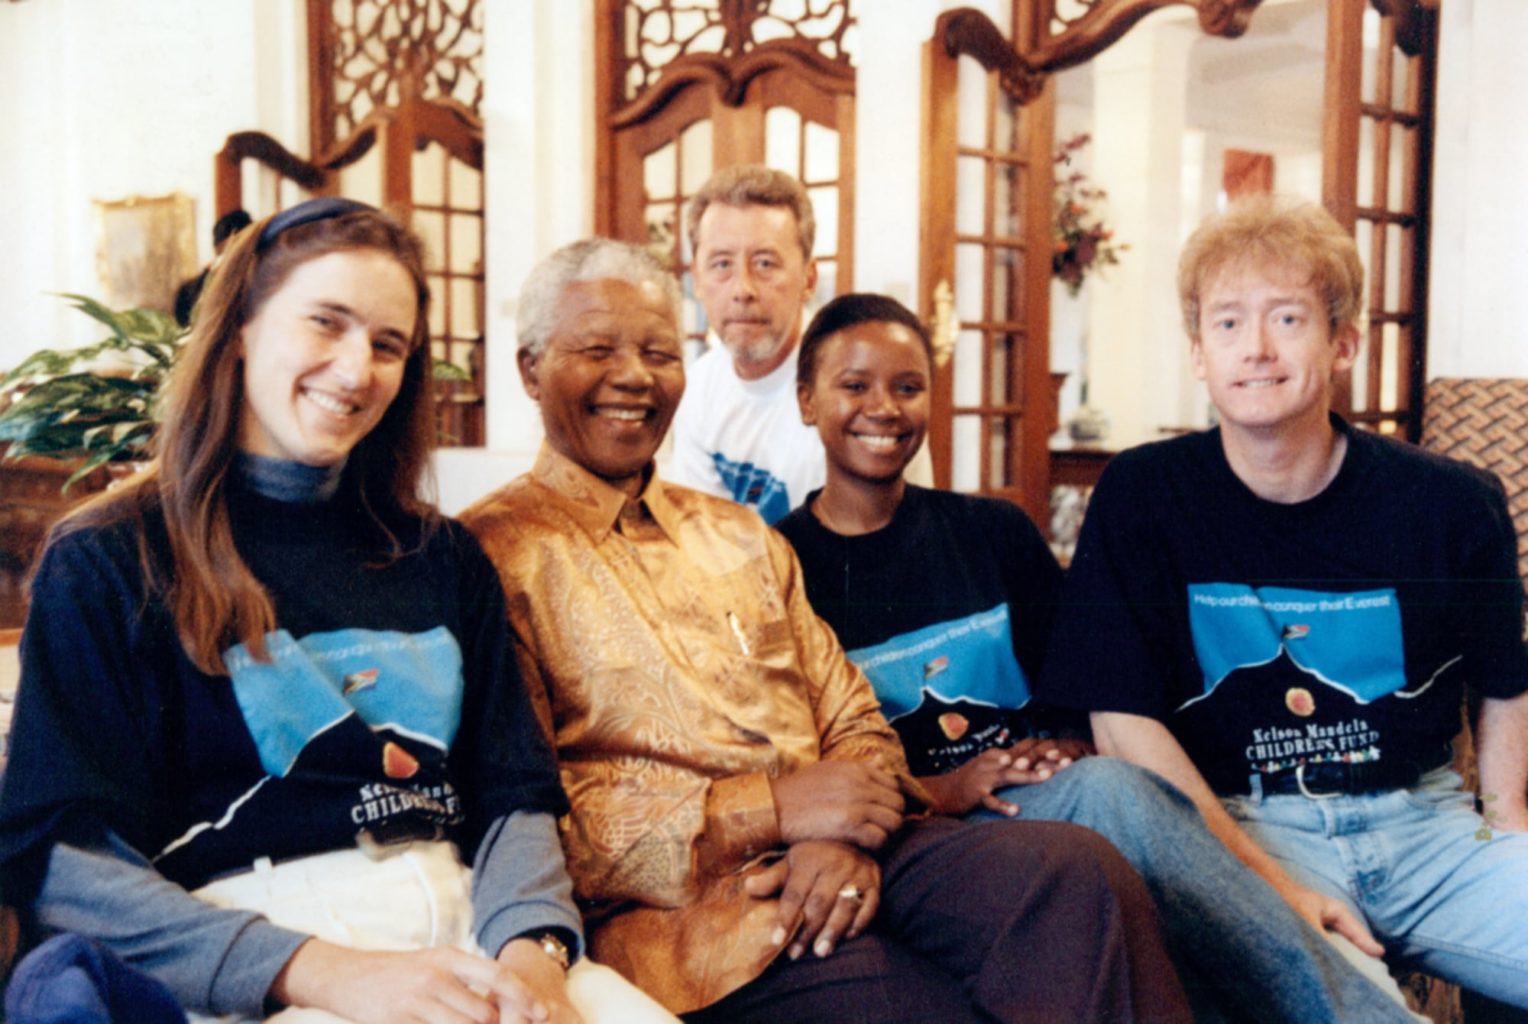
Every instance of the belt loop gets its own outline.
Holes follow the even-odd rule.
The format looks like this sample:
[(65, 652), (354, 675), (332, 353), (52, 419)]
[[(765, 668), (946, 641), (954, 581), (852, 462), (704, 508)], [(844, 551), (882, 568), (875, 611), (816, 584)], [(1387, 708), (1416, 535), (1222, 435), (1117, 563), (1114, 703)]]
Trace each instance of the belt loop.
[(272, 859), (267, 856), (261, 856), (255, 860), (252, 864), (251, 870), (255, 873), (262, 875), (268, 875), (272, 873), (274, 865)]
[(1257, 804), (1262, 804), (1264, 800), (1263, 785), (1263, 777), (1261, 772), (1254, 772), (1249, 775), (1249, 798)]

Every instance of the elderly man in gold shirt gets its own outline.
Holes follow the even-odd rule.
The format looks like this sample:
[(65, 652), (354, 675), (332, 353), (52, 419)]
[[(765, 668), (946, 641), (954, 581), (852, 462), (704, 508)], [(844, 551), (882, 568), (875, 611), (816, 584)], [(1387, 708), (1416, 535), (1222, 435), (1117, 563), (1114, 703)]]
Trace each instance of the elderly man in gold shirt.
[(750, 509), (659, 481), (652, 462), (684, 388), (676, 282), (643, 250), (598, 238), (564, 247), (537, 267), (526, 282), (519, 307), (519, 367), (526, 390), (540, 407), (547, 436), (535, 468), (463, 514), (503, 576), (522, 671), (554, 740), (571, 805), (561, 833), (595, 954), (689, 1021), (1177, 1021), (1190, 1019), (1143, 884), (1106, 843), (1080, 827), (1050, 823), (975, 825), (913, 814), (919, 794), (868, 683), (811, 610), (791, 548)]

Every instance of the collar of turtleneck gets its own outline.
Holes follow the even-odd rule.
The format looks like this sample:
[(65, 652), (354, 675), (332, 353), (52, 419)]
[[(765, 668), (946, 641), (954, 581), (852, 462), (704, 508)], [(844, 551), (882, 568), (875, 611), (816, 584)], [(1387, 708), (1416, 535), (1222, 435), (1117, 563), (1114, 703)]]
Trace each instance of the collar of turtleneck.
[(328, 501), (337, 491), (345, 465), (343, 461), (328, 467), (316, 467), (289, 460), (238, 452), (233, 467), (237, 479), (252, 492), (276, 501), (297, 504), (318, 504)]

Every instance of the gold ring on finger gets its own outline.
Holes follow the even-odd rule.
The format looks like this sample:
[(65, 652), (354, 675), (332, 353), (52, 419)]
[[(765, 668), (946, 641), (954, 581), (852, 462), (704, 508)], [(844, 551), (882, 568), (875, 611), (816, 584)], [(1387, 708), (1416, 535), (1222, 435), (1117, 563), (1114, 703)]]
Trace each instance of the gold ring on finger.
[(856, 884), (850, 883), (845, 885), (837, 892), (837, 899), (858, 903), (863, 901), (865, 894)]

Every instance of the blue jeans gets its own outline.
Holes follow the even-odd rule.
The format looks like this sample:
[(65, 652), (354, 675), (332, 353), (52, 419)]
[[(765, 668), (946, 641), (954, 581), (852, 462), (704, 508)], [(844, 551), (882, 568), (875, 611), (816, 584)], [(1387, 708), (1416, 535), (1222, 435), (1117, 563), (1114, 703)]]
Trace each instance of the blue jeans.
[[(1271, 887), (1238, 860), (1205, 826), (1192, 802), (1167, 781), (1149, 771), (1113, 758), (1087, 757), (1062, 770), (1045, 783), (1005, 788), (1000, 796), (1021, 806), (1019, 820), (1065, 821), (1085, 826), (1105, 836), (1142, 875), (1156, 902), (1170, 950), (1186, 975), (1185, 985), (1213, 987), (1215, 1006), (1234, 1021), (1340, 1022), (1358, 1024), (1417, 1020), (1397, 1000), (1352, 969), (1335, 947), (1306, 924)], [(980, 809), (969, 816), (1008, 820)]]
[[(1460, 777), (1446, 766), (1428, 773), (1414, 787), (1358, 796), (1253, 795), (1225, 800), (1227, 809), (1242, 826), (1297, 882), (1344, 901), (1371, 929), (1396, 962), (1434, 974), (1514, 1006), (1528, 1007), (1528, 833), (1491, 833), (1474, 808), (1473, 795), (1462, 790)], [(1368, 967), (1362, 954), (1351, 950), (1356, 963)]]

